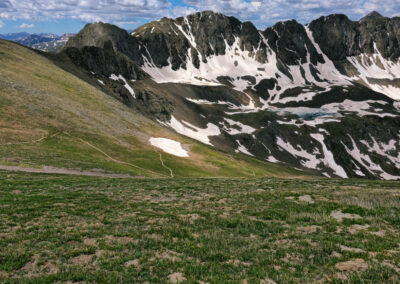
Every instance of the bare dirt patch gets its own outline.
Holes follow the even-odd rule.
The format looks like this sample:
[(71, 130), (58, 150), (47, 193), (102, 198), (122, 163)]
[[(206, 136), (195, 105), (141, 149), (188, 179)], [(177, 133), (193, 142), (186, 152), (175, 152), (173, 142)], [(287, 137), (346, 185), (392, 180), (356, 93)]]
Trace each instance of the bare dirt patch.
[(0, 238), (8, 238), (12, 236), (12, 234), (10, 233), (0, 233)]
[(360, 253), (364, 252), (364, 250), (357, 248), (348, 247), (343, 245), (341, 245), (340, 248), (343, 252), (344, 251), (356, 253)]
[(108, 252), (104, 250), (97, 250), (95, 253), (96, 257), (99, 258)]
[(317, 232), (317, 230), (321, 228), (320, 226), (312, 225), (310, 226), (305, 226), (299, 227), (296, 229), (302, 232), (309, 233), (313, 233)]
[(352, 225), (349, 229), (349, 233), (351, 234), (355, 234), (361, 231), (363, 231), (367, 230), (370, 226), (368, 224), (364, 225), (354, 224), (356, 225)]
[(201, 216), (198, 214), (187, 214), (185, 215), (179, 215), (180, 218), (185, 221), (189, 222), (190, 224), (194, 224), (195, 221), (200, 219), (204, 219), (205, 218)]
[(183, 273), (177, 272), (170, 274), (168, 277), (169, 282), (174, 283), (180, 283), (186, 280), (186, 279)]
[(83, 241), (84, 244), (90, 246), (96, 246), (97, 242), (97, 240), (92, 238), (85, 238)]
[(338, 272), (339, 273), (335, 273), (335, 278), (341, 280), (346, 280), (348, 279), (346, 275), (344, 273)]
[(386, 233), (384, 230), (379, 230), (381, 231), (371, 232), (372, 236), (373, 235), (381, 237), (385, 237)]
[(244, 262), (237, 259), (231, 259), (225, 262), (228, 264), (231, 264), (235, 266), (249, 266), (252, 264), (249, 262)]
[(108, 235), (110, 236), (106, 236), (105, 238), (107, 242), (115, 242), (119, 243), (123, 245), (128, 245), (126, 244), (132, 243), (137, 244), (138, 242), (138, 241), (131, 237), (119, 237)]
[(52, 262), (51, 263), (50, 261), (46, 263), (42, 268), (43, 271), (47, 274), (57, 274), (59, 271), (58, 267), (57, 266), (57, 265)]
[(267, 277), (263, 279), (260, 281), (260, 284), (275, 284), (277, 283), (273, 280)]
[(312, 204), (315, 202), (311, 196), (309, 195), (303, 195), (298, 197), (299, 201)]
[(338, 221), (338, 222), (342, 222), (344, 218), (345, 219), (362, 219), (360, 218), (362, 217), (357, 214), (343, 213), (340, 211), (332, 211), (330, 215), (332, 217)]
[(125, 264), (125, 267), (132, 267), (130, 266), (138, 267), (139, 265), (139, 261), (138, 259), (134, 259), (134, 260), (127, 261)]
[(338, 253), (340, 252), (333, 251), (331, 255), (331, 257), (339, 258), (342, 257), (342, 254)]
[(361, 271), (366, 271), (364, 270), (368, 269), (368, 264), (362, 259), (356, 259), (352, 260), (348, 260), (350, 261), (336, 263), (335, 266), (336, 268), (342, 271), (352, 272)]
[(400, 273), (400, 268), (397, 266), (396, 266), (389, 262), (385, 260), (385, 261), (382, 262), (382, 265), (386, 266), (394, 270), (398, 273)]
[(40, 256), (41, 255), (35, 254), (32, 258), (30, 262), (26, 263), (22, 269), (28, 273), (28, 275), (33, 275), (35, 271), (39, 270), (38, 269), (38, 264), (37, 266)]
[(71, 258), (71, 263), (74, 265), (79, 265), (77, 266), (85, 265), (89, 264), (91, 261), (93, 257), (93, 255), (89, 255), (84, 254)]
[(161, 253), (157, 252), (155, 256), (158, 259), (164, 259), (168, 260), (172, 262), (176, 262), (181, 260), (182, 256), (183, 255), (174, 251), (168, 250), (166, 251)]

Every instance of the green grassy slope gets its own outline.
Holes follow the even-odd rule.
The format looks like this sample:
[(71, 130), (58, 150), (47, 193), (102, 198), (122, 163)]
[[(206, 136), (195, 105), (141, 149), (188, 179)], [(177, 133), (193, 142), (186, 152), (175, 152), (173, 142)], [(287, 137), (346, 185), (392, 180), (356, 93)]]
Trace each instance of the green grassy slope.
[[(4, 173), (0, 172), (0, 283), (166, 283), (174, 277), (190, 283), (399, 283), (400, 261), (400, 203), (398, 182), (354, 180), (310, 180), (306, 181), (275, 179), (112, 179), (85, 177), (69, 177), (53, 175)], [(337, 219), (342, 213), (347, 218)]]
[[(226, 154), (187, 138), (178, 135), (164, 128), (136, 113), (118, 101), (108, 96), (96, 88), (73, 75), (62, 70), (46, 58), (31, 50), (7, 41), (0, 41), (0, 164), (28, 167), (38, 167), (47, 166), (70, 169), (87, 170), (99, 169), (105, 172), (128, 174), (133, 176), (164, 177), (170, 176), (170, 167), (175, 177), (224, 176), (248, 177), (253, 176), (278, 176), (295, 177), (303, 175), (303, 173), (278, 165), (266, 163), (239, 155)], [(150, 136), (170, 138), (180, 142), (189, 149), (190, 158), (180, 158), (164, 153), (148, 144), (148, 140)], [(161, 166), (160, 153), (163, 161), (166, 167)]]

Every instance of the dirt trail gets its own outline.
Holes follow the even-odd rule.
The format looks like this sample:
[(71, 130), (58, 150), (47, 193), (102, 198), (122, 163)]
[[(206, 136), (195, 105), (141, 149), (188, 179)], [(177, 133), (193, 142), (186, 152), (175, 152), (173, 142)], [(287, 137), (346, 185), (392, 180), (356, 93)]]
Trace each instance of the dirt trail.
[(172, 179), (174, 177), (172, 169), (166, 166), (163, 161), (162, 159), (162, 155), (160, 152), (159, 155), (162, 166), (170, 171), (170, 175)]
[(62, 168), (58, 168), (46, 166), (44, 166), (41, 168), (28, 168), (17, 166), (12, 166), (0, 165), (0, 170), (10, 171), (17, 172), (38, 173), (59, 174), (75, 175), (84, 176), (104, 177), (115, 178), (139, 178), (126, 174), (110, 174), (101, 172), (93, 171), (85, 171), (73, 170)]
[[(45, 173), (68, 174), (73, 175), (94, 176), (105, 177), (128, 178), (136, 178), (130, 175), (124, 174), (108, 174), (99, 172), (91, 171), (86, 171), (72, 170), (61, 168), (57, 168), (46, 166), (41, 167), (43, 168), (26, 168), (18, 166), (12, 166), (0, 165), (0, 170), (13, 171), (23, 172), (40, 173)], [(33, 143), (41, 142), (47, 138), (53, 137), (63, 133), (68, 136), (76, 139), (94, 149), (102, 154), (107, 158), (113, 162), (124, 165), (130, 166), (152, 174), (160, 176), (167, 177), (167, 175), (160, 173), (155, 172), (145, 168), (126, 162), (115, 159), (99, 148), (79, 137), (73, 136), (67, 132), (63, 131), (50, 135), (44, 136), (39, 139), (30, 141), (14, 143), (6, 143), (6, 145), (11, 145)], [(170, 172), (170, 176), (174, 177), (171, 169), (165, 166), (163, 162), (160, 153), (160, 159), (163, 167), (168, 169)]]
[(35, 140), (19, 142), (9, 142), (2, 145), (15, 145), (26, 144), (37, 143), (42, 141), (48, 138), (51, 138), (56, 136), (60, 134), (62, 132), (58, 132), (50, 135), (47, 135)]
[(166, 176), (166, 175), (152, 171), (130, 163), (118, 160), (110, 156), (102, 150), (89, 142), (82, 139), (78, 137), (72, 135), (66, 132), (62, 132), (64, 133), (68, 136), (79, 140), (83, 143), (96, 150), (101, 153), (105, 156), (112, 161), (116, 163), (130, 166), (141, 170), (149, 172), (156, 175)]

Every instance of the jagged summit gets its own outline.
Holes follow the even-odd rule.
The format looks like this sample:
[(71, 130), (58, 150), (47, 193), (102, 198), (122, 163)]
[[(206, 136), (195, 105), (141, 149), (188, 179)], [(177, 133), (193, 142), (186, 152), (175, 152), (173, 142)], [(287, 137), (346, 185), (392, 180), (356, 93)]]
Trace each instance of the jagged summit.
[(65, 45), (65, 49), (72, 47), (80, 49), (84, 47), (92, 46), (107, 49), (111, 49), (115, 51), (123, 53), (135, 62), (139, 64), (143, 63), (140, 53), (138, 40), (130, 35), (127, 31), (111, 24), (100, 22), (95, 22), (97, 23), (88, 24), (75, 36), (70, 39)]
[(360, 22), (364, 22), (366, 21), (373, 20), (381, 18), (386, 18), (380, 14), (380, 13), (376, 11), (373, 11), (371, 12), (362, 18), (361, 17)]

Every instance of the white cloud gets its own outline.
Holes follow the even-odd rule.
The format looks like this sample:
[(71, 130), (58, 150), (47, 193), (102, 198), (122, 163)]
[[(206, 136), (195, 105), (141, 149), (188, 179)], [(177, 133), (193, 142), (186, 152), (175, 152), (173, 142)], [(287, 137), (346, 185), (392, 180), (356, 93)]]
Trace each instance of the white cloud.
[(21, 28), (26, 28), (31, 29), (29, 28), (34, 28), (34, 24), (30, 24), (24, 23), (16, 27)]
[(37, 21), (53, 19), (75, 19), (87, 22), (97, 21), (101, 20), (110, 22), (115, 21), (132, 21), (136, 18), (147, 18), (152, 19), (161, 17), (169, 14), (169, 10), (171, 6), (170, 0), (79, 0), (24, 0), (0, 0), (0, 18), (23, 19), (33, 21)]
[(252, 0), (248, 1), (242, 0), (183, 0), (188, 6), (200, 10), (212, 10), (237, 17), (242, 20), (251, 20), (259, 26), (264, 26), (273, 24), (278, 21), (290, 19), (295, 19), (303, 23), (307, 23), (321, 16), (336, 13), (342, 13), (347, 15), (354, 20), (358, 19), (370, 12), (376, 10), (386, 16), (394, 16), (400, 13), (400, 0), (384, 0), (384, 4), (382, 0)]
[(118, 26), (121, 27), (125, 27), (123, 28), (127, 27), (136, 26), (140, 23), (136, 21), (114, 21), (113, 24)]
[(234, 16), (243, 21), (247, 20), (252, 21), (261, 28), (273, 24), (279, 20), (296, 19), (300, 22), (306, 23), (320, 16), (335, 13), (343, 13), (356, 20), (375, 9), (387, 17), (400, 14), (400, 0), (183, 0), (178, 4), (174, 4), (174, 0), (34, 0), (0, 0), (0, 19), (22, 19), (26, 21), (36, 21), (56, 19), (74, 19), (86, 22), (100, 21), (111, 22), (131, 22), (138, 21), (138, 18), (153, 20), (164, 16), (171, 17), (183, 16), (198, 11), (211, 10)]
[(0, 19), (0, 28), (1, 28), (5, 26), (4, 21), (3, 23)]
[(174, 17), (186, 16), (193, 13), (198, 12), (198, 10), (192, 7), (178, 6), (177, 6), (172, 9), (172, 13)]

